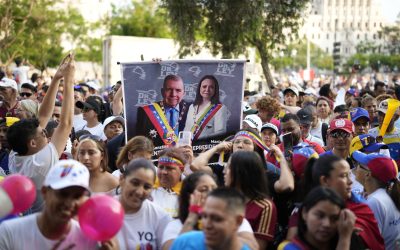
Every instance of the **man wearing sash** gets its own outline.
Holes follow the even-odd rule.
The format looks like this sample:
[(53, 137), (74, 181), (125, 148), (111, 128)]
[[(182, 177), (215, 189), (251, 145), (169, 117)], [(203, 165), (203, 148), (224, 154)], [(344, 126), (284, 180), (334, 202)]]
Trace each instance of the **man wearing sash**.
[(163, 97), (162, 101), (157, 102), (138, 108), (137, 119), (136, 135), (141, 135), (146, 136), (153, 140), (154, 146), (169, 145), (177, 143), (178, 133), (184, 129), (187, 113), (188, 104), (183, 101), (184, 91), (184, 87), (182, 77), (175, 75), (169, 75), (165, 77), (161, 91)]

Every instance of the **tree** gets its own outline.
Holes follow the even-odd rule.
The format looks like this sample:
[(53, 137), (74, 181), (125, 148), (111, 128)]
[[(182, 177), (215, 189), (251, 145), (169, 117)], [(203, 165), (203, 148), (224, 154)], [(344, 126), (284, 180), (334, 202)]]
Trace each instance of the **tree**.
[[(301, 41), (297, 41), (286, 46), (285, 49), (281, 50), (282, 54), (280, 52), (279, 54), (284, 56), (274, 56), (270, 62), (276, 69), (280, 70), (284, 68), (290, 67), (295, 68), (303, 68), (303, 69), (307, 67), (307, 43), (302, 40)], [(316, 44), (312, 43), (310, 45), (310, 55), (311, 67), (328, 70), (333, 70), (333, 63), (332, 56), (326, 53), (319, 47)], [(293, 51), (296, 51), (294, 56)]]
[(117, 8), (114, 4), (112, 7), (112, 15), (104, 20), (108, 28), (109, 35), (133, 36), (154, 37), (167, 38), (171, 37), (169, 27), (166, 21), (166, 14), (164, 10), (159, 8), (156, 0), (132, 0), (132, 6), (125, 6)]
[(20, 57), (29, 60), (30, 63), (42, 71), (49, 67), (57, 66), (62, 58), (63, 50), (61, 46), (61, 39), (63, 35), (75, 39), (77, 43), (81, 42), (79, 37), (84, 37), (86, 31), (83, 25), (84, 21), (77, 10), (56, 8), (57, 0), (2, 0), (0, 7), (0, 61), (3, 66), (8, 66), (15, 58)]
[(309, 0), (255, 0), (251, 1), (233, 0), (199, 0), (195, 1), (177, 0), (162, 0), (163, 5), (167, 10), (172, 28), (174, 37), (180, 43), (180, 55), (183, 56), (193, 53), (198, 53), (203, 46), (209, 49), (214, 55), (221, 54), (225, 58), (231, 58), (240, 54), (245, 54), (247, 46), (255, 47), (261, 59), (261, 63), (267, 82), (270, 87), (274, 85), (269, 66), (273, 51), (279, 46), (296, 37), (304, 15), (306, 6)]

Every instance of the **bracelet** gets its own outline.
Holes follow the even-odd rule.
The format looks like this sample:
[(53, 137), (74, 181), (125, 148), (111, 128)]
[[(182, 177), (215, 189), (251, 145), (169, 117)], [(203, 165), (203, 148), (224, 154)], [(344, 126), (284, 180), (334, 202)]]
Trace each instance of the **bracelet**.
[(201, 214), (203, 209), (202, 208), (201, 206), (197, 205), (190, 205), (189, 208), (189, 212), (199, 214)]

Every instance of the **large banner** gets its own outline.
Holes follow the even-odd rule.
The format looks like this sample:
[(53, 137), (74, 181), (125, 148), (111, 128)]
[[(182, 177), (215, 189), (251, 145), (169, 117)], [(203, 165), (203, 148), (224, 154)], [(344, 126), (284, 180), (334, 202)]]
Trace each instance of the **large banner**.
[[(121, 63), (122, 78), (124, 98), (124, 110), (126, 121), (126, 136), (127, 140), (137, 135), (143, 135), (153, 140), (155, 147), (154, 157), (164, 148), (179, 143), (180, 131), (190, 131), (193, 149), (196, 154), (212, 147), (228, 136), (233, 134), (241, 127), (243, 90), (244, 84), (244, 72), (245, 60), (224, 60), (202, 61), (177, 60), (175, 61), (147, 62)], [(185, 132), (185, 136), (190, 134)]]

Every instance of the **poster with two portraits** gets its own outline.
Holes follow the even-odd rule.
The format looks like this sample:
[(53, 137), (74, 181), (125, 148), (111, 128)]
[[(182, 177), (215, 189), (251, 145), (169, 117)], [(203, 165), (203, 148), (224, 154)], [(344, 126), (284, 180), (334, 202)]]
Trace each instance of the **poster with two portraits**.
[[(190, 135), (191, 143), (194, 153), (200, 153), (214, 146), (240, 129), (242, 116), (242, 101), (243, 97), (245, 60), (217, 60), (205, 61), (173, 60), (175, 61), (145, 62), (121, 63), (122, 80), (123, 86), (124, 111), (126, 122), (126, 140), (138, 135), (146, 136), (153, 141), (155, 147), (153, 158), (157, 158), (158, 153), (165, 148), (180, 144), (181, 137)], [(190, 131), (190, 133), (179, 133), (182, 131)]]

